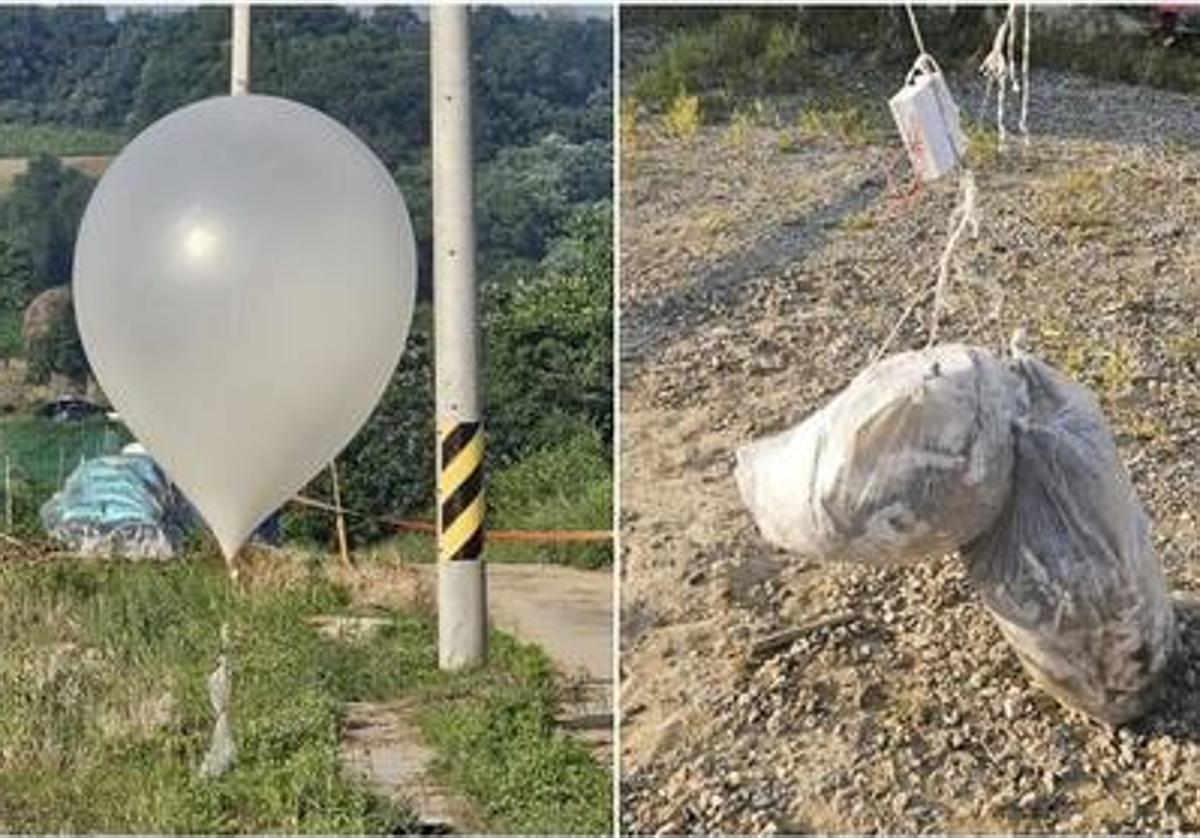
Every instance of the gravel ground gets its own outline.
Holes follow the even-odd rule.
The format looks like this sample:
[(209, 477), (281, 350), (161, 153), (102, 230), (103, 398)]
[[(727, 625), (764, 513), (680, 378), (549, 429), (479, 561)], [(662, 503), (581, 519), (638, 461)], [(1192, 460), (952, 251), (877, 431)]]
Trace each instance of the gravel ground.
[[(643, 128), (622, 169), (622, 695), (623, 829), (635, 832), (858, 830), (1200, 830), (1200, 532), (1200, 98), (1035, 72), (1031, 146), (976, 165), (982, 227), (960, 250), (951, 309), (940, 336), (1002, 349), (1015, 328), (1026, 328), (1031, 349), (1094, 389), (1113, 426), (1122, 455), (1150, 512), (1180, 621), (1184, 643), (1155, 712), (1131, 726), (1113, 731), (1070, 711), (1033, 687), (970, 589), (956, 555), (889, 570), (802, 562), (764, 545), (740, 503), (732, 478), (733, 452), (743, 441), (796, 424), (849, 382), (932, 278), (956, 195), (954, 182), (937, 183), (906, 203), (884, 172), (897, 144), (854, 144), (758, 125), (739, 138), (717, 125), (684, 142)], [(895, 339), (893, 350), (924, 346), (929, 310), (922, 302)], [(967, 102), (978, 101), (979, 90), (960, 81)]]

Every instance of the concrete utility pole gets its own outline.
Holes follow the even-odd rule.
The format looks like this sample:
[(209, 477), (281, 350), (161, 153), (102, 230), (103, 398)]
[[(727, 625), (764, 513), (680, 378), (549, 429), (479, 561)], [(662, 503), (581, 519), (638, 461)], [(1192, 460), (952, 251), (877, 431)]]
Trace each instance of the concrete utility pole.
[(479, 664), (486, 659), (488, 619), (484, 563), (483, 428), (478, 380), (479, 332), (475, 265), (469, 11), (465, 5), (434, 4), (430, 7), (433, 219), (437, 443), (439, 664), (443, 670), (455, 670)]
[(231, 68), (231, 95), (243, 95), (249, 93), (250, 59), (250, 7), (248, 3), (233, 3), (232, 10)]

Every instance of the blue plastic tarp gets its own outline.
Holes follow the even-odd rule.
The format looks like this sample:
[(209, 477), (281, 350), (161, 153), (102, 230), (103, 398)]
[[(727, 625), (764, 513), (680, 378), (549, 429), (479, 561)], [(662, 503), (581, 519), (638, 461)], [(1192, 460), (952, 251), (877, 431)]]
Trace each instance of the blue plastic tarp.
[(67, 479), (62, 488), (43, 505), (39, 516), (46, 532), (80, 554), (160, 559), (173, 558), (187, 529), (190, 516), (188, 505), (151, 458), (142, 454), (122, 454), (101, 457), (80, 463)]

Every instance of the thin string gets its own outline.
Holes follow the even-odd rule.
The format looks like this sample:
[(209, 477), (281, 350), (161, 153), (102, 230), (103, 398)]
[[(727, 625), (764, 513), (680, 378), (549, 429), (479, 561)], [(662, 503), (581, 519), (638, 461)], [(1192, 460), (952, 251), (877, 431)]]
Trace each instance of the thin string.
[(997, 31), (990, 51), (979, 68), (986, 78), (985, 105), (994, 83), (996, 88), (997, 127), (998, 145), (1002, 152), (1005, 148), (1007, 133), (1005, 122), (1005, 108), (1008, 85), (1021, 94), (1021, 111), (1018, 125), (1025, 145), (1029, 144), (1028, 123), (1028, 108), (1030, 85), (1031, 6), (1029, 2), (1024, 3), (1024, 26), (1021, 71), (1018, 76), (1016, 60), (1017, 23), (1018, 3), (1014, 1), (1009, 6), (1003, 22)]
[(950, 276), (951, 259), (963, 234), (970, 228), (973, 236), (978, 236), (979, 220), (977, 206), (977, 188), (972, 172), (964, 168), (960, 180), (960, 200), (950, 217), (948, 238), (938, 265), (938, 277), (934, 289), (934, 300), (930, 318), (928, 346), (934, 345), (938, 337), (940, 315), (945, 308)]
[(1022, 133), (1025, 147), (1029, 146), (1029, 135), (1027, 123), (1027, 119), (1030, 90), (1030, 61), (1031, 27), (1030, 18), (1032, 10), (1031, 2), (1025, 2), (1024, 33), (1022, 56), (1022, 68), (1023, 82), (1021, 112), (1019, 128)]
[(905, 6), (915, 42), (921, 56), (927, 54), (920, 29), (916, 19), (914, 11), (911, 2), (906, 2)]
[(1020, 87), (1015, 70), (1016, 65), (1015, 56), (1017, 3), (1015, 1), (1010, 3), (1007, 15), (1008, 32), (1007, 37), (1007, 65), (1013, 92), (1019, 92)]

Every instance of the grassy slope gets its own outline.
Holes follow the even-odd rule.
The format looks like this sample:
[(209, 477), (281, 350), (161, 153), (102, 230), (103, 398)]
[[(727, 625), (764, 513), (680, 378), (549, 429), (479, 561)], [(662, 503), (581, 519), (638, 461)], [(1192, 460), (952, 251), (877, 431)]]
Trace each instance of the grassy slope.
[[(349, 610), (348, 594), (317, 576), (297, 572), (253, 594), (234, 595), (218, 562), (169, 564), (0, 564), (0, 788), (0, 829), (23, 831), (220, 831), (379, 832), (404, 821), (406, 812), (377, 800), (338, 772), (337, 751), (341, 701), (410, 697), (423, 709), (419, 722), (443, 756), (449, 778), (460, 784), (488, 828), (511, 831), (607, 831), (609, 823), (609, 780), (583, 749), (552, 729), (553, 684), (548, 663), (540, 653), (497, 635), (493, 660), (485, 670), (453, 677), (437, 671), (431, 620), (422, 613), (391, 611), (396, 627), (377, 638), (352, 645), (320, 639), (303, 621), (308, 615)], [(217, 653), (219, 626), (229, 622), (235, 651), (234, 731), (240, 755), (236, 770), (217, 780), (201, 780), (195, 770), (206, 748), (212, 720), (204, 682)]]

